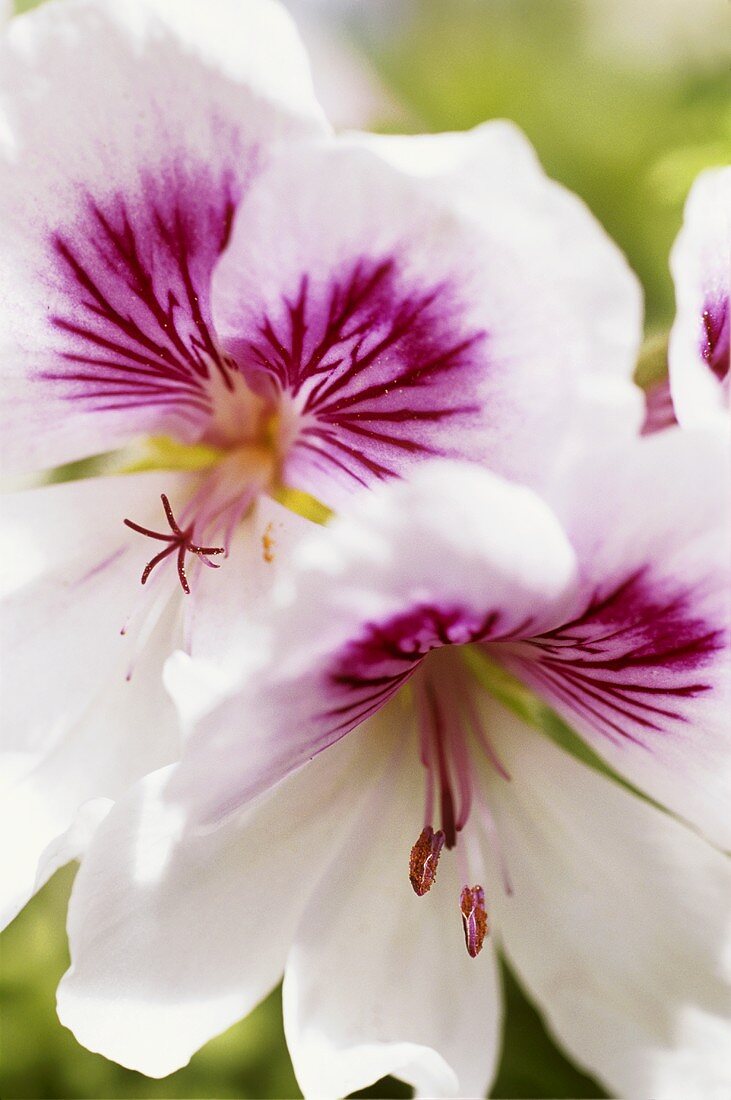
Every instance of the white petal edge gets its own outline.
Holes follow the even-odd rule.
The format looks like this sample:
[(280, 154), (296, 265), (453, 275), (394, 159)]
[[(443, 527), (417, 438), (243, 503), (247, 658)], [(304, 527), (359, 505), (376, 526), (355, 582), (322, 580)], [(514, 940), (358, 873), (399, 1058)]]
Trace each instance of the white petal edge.
[(683, 225), (673, 246), (670, 262), (676, 292), (676, 316), (670, 336), (668, 354), (669, 376), (674, 409), (679, 423), (685, 427), (718, 427), (729, 432), (728, 412), (729, 390), (728, 373), (723, 384), (715, 375), (702, 355), (704, 337), (703, 312), (712, 301), (725, 301), (727, 313), (731, 307), (731, 167), (704, 170), (696, 179), (686, 201)]
[(349, 816), (362, 767), (362, 745), (354, 738), (295, 775), (221, 828), (204, 832), (186, 829), (185, 808), (166, 794), (174, 766), (147, 777), (114, 807), (95, 835), (75, 882), (69, 909), (68, 928), (72, 965), (58, 988), (58, 1016), (84, 1047), (150, 1077), (163, 1077), (185, 1065), (198, 1048), (252, 1010), (279, 980), (299, 917), (323, 869), (338, 848), (340, 826)]
[(511, 898), (495, 887), (494, 903), (501, 941), (520, 978), (539, 1005), (554, 1036), (576, 1061), (602, 1080), (611, 1095), (676, 1100), (720, 1100), (731, 1089), (731, 862), (682, 824), (571, 757), (494, 703), (486, 706), (497, 747), (512, 777), (510, 783), (495, 779), (489, 792), (513, 889)]

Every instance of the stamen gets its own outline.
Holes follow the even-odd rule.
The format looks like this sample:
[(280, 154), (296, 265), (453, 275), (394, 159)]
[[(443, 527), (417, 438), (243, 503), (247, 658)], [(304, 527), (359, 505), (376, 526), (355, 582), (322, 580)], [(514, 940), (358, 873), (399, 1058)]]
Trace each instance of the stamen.
[(145, 584), (154, 568), (169, 555), (177, 550), (177, 570), (180, 583), (185, 594), (190, 594), (190, 589), (185, 570), (185, 558), (187, 553), (195, 554), (201, 562), (212, 568), (220, 568), (217, 564), (206, 560), (208, 556), (223, 554), (226, 550), (222, 547), (210, 547), (200, 546), (192, 542), (193, 525), (181, 528), (176, 520), (167, 496), (161, 493), (161, 500), (172, 534), (157, 532), (142, 526), (126, 518), (123, 521), (126, 526), (138, 533), (159, 541), (169, 542), (168, 546), (148, 562), (141, 575), (141, 585)]
[(484, 889), (479, 885), (472, 887), (465, 886), (461, 891), (460, 904), (466, 947), (470, 957), (475, 958), (481, 950), (486, 936), (489, 930), (485, 902)]
[(446, 848), (451, 849), (456, 845), (456, 829), (454, 803), (445, 749), (445, 735), (443, 719), (437, 696), (429, 683), (427, 683), (427, 696), (430, 706), (432, 722), (433, 742), (436, 753), (436, 759), (440, 789), (440, 806), (442, 827), (445, 837)]
[(431, 826), (426, 826), (411, 849), (409, 865), (409, 878), (413, 889), (417, 896), (422, 896), (427, 893), (435, 881), (439, 857), (445, 841), (445, 834), (440, 829), (435, 833)]
[[(417, 897), (428, 892), (436, 879), (437, 866), (442, 849), (455, 849), (459, 875), (463, 883), (483, 879), (485, 870), (480, 838), (484, 830), (500, 868), (506, 893), (512, 893), (512, 888), (482, 781), (484, 766), (472, 757), (473, 752), (484, 753), (497, 774), (508, 780), (509, 776), (485, 732), (474, 694), (476, 686), (461, 661), (446, 661), (446, 654), (439, 654), (440, 664), (418, 672), (412, 682), (420, 758), (425, 770), (425, 804), (424, 827), (410, 854), (409, 879)], [(464, 887), (459, 898), (467, 951), (472, 958), (479, 954), (489, 930), (484, 891), (481, 885)], [(477, 832), (470, 822), (475, 810), (478, 816)], [(440, 827), (436, 833), (433, 827), (435, 816)]]
[[(457, 834), (463, 830), (469, 818), (472, 804), (472, 783), (471, 765), (464, 732), (464, 721), (461, 707), (464, 692), (460, 690), (459, 678), (444, 684), (443, 691), (445, 702), (444, 710), (445, 726), (445, 733), (447, 740), (451, 770), (456, 779), (459, 795), (459, 812), (456, 817), (455, 826)], [(469, 693), (469, 685), (465, 687)]]

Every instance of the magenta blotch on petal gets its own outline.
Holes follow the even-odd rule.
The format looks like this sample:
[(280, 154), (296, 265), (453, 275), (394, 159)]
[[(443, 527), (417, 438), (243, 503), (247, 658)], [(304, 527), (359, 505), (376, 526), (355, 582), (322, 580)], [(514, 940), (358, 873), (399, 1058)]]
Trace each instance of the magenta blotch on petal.
[(56, 278), (63, 288), (67, 309), (54, 313), (49, 321), (61, 338), (54, 366), (42, 370), (39, 377), (61, 385), (64, 396), (82, 402), (89, 410), (156, 409), (163, 424), (181, 417), (202, 426), (213, 411), (210, 388), (214, 380), (232, 391), (236, 367), (221, 354), (211, 327), (209, 296), (211, 269), (227, 242), (240, 187), (230, 172), (217, 177), (207, 169), (171, 165), (154, 175), (142, 175), (139, 195), (114, 194), (101, 201), (86, 195), (73, 225), (53, 232), (49, 248), (56, 261)]
[(447, 453), (440, 433), (446, 423), (455, 431), (455, 451), (460, 430), (472, 423), (479, 410), (475, 375), (482, 368), (476, 354), (487, 336), (462, 322), (454, 288), (444, 283), (421, 285), (408, 282), (394, 256), (354, 259), (347, 274), (334, 273), (328, 282), (312, 282), (306, 273), (301, 276), (296, 296), (283, 298), (277, 315), (264, 311), (255, 336), (228, 342), (228, 346), (254, 390), (268, 396), (273, 406), (291, 400), (298, 422), (283, 474), (307, 483), (307, 469), (330, 472), (364, 484), (400, 473), (404, 457)]
[(530, 618), (508, 626), (508, 620), (498, 608), (480, 613), (465, 607), (420, 604), (381, 623), (364, 624), (359, 638), (350, 641), (332, 662), (327, 678), (330, 686), (327, 693), (331, 698), (335, 689), (341, 701), (325, 713), (339, 732), (351, 728), (381, 706), (416, 670), (425, 657), (433, 650), (446, 646), (499, 639), (503, 640), (524, 637), (530, 626)]
[(552, 631), (530, 640), (520, 650), (519, 664), (523, 676), (560, 708), (579, 715), (612, 741), (628, 740), (648, 747), (687, 719), (684, 704), (711, 690), (712, 683), (703, 673), (724, 646), (724, 629), (697, 616), (693, 609), (693, 593), (678, 585), (654, 582), (649, 569), (640, 569), (606, 594), (596, 594), (582, 615)]

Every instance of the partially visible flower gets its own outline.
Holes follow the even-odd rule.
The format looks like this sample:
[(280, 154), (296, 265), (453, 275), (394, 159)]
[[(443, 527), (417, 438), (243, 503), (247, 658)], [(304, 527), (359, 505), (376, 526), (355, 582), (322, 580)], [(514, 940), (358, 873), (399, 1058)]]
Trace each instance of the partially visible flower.
[(85, 800), (118, 796), (130, 779), (175, 757), (178, 728), (159, 675), (166, 656), (179, 647), (229, 673), (257, 655), (266, 626), (269, 588), (306, 522), (271, 500), (284, 483), (333, 507), (374, 482), (407, 474), (427, 458), (442, 455), (473, 460), (523, 482), (543, 485), (577, 423), (590, 414), (597, 434), (619, 419), (630, 433), (637, 394), (630, 382), (639, 333), (640, 293), (624, 261), (579, 201), (545, 178), (526, 140), (502, 122), (465, 134), (413, 139), (331, 138), (313, 98), (305, 58), (285, 14), (272, 3), (180, 0), (72, 0), (12, 21), (2, 44), (3, 118), (0, 254), (5, 272), (0, 298), (0, 363), (6, 463), (15, 470), (38, 470), (163, 435), (136, 473), (44, 487), (8, 498), (3, 515), (20, 552), (20, 574), (0, 611), (14, 781), (22, 782), (4, 811), (21, 838), (2, 877), (10, 916), (67, 849), (56, 844)]
[[(307, 1097), (336, 1097), (394, 1072), (430, 1096), (482, 1096), (494, 1073), (500, 1014), (492, 941), (500, 942), (562, 1042), (616, 1094), (699, 1098), (730, 1087), (728, 958), (731, 877), (725, 857), (670, 815), (559, 750), (492, 701), (483, 688), (486, 658), (519, 676), (570, 721), (617, 772), (722, 843), (729, 845), (729, 538), (724, 485), (697, 491), (708, 471), (725, 469), (726, 441), (674, 429), (613, 452), (597, 447), (576, 454), (546, 490), (569, 536), (537, 495), (477, 468), (441, 462), (361, 497), (352, 513), (304, 543), (260, 669), (197, 724), (181, 764), (149, 777), (112, 810), (93, 842), (74, 886), (69, 927), (73, 966), (59, 990), (60, 1017), (89, 1048), (156, 1077), (178, 1068), (201, 1043), (253, 1007), (284, 971), (285, 1029), (298, 1078)], [(177, 659), (189, 692), (195, 666)]]
[(286, 5), (295, 20), (310, 57), (316, 93), (332, 125), (337, 128), (373, 128), (388, 123), (390, 128), (402, 128), (407, 116), (406, 108), (400, 105), (395, 94), (388, 89), (362, 49), (354, 42), (342, 13), (336, 10), (335, 6), (313, 3), (309, 0), (286, 0)]
[(671, 258), (671, 267), (675, 284), (677, 310), (669, 347), (669, 370), (673, 402), (679, 422), (685, 427), (713, 423), (721, 415), (723, 424), (728, 425), (727, 412), (729, 405), (729, 370), (731, 366), (730, 328), (731, 266), (731, 167), (706, 170), (694, 183), (686, 204), (684, 225), (676, 241)]

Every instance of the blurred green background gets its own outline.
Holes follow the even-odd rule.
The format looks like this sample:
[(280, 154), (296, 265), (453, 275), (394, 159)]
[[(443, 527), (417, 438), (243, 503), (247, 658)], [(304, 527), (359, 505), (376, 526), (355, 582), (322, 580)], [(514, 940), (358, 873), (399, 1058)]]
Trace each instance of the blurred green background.
[[(673, 301), (666, 256), (681, 221), (683, 199), (695, 175), (704, 167), (731, 161), (731, 81), (727, 64), (730, 12), (726, 0), (538, 0), (362, 0), (356, 3), (299, 2), (296, 14), (306, 13), (311, 30), (341, 34), (364, 55), (383, 86), (370, 109), (374, 126), (389, 129), (435, 130), (465, 128), (492, 117), (511, 117), (527, 132), (548, 172), (581, 195), (622, 247), (645, 287), (648, 332), (664, 331), (672, 319)], [(67, 963), (63, 914), (74, 871), (70, 868), (58, 874), (0, 938), (0, 1096), (4, 1098), (211, 1097), (299, 1097), (282, 1034), (279, 995), (273, 995), (251, 1016), (202, 1050), (187, 1068), (163, 1081), (151, 1081), (82, 1050), (55, 1019), (54, 989)], [(513, 978), (505, 971), (507, 1011), (502, 1062), (492, 1095), (505, 1098), (602, 1097), (602, 1089), (562, 1057)], [(411, 1091), (388, 1079), (361, 1095), (377, 1097), (406, 1097)], [(20, 0), (18, 11), (36, 5)]]

